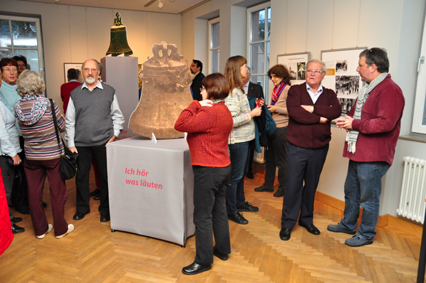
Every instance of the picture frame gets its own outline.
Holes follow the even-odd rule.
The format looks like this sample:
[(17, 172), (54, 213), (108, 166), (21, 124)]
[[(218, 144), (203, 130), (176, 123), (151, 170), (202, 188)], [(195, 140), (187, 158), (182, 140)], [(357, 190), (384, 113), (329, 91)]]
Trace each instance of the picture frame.
[(64, 82), (65, 84), (68, 80), (67, 79), (67, 74), (68, 70), (72, 68), (76, 69), (81, 70), (81, 66), (82, 68), (83, 63), (64, 63)]
[(305, 52), (302, 53), (281, 54), (277, 56), (277, 64), (281, 64), (285, 66), (289, 71), (291, 76), (291, 80), (290, 80), (292, 84), (299, 84), (305, 82), (306, 70), (306, 65), (310, 58), (310, 52)]
[(321, 60), (326, 64), (326, 73), (321, 85), (335, 91), (342, 107), (341, 117), (347, 115), (353, 106), (363, 83), (360, 75), (356, 70), (358, 66), (359, 54), (367, 47), (356, 47), (356, 48), (325, 50), (321, 51)]

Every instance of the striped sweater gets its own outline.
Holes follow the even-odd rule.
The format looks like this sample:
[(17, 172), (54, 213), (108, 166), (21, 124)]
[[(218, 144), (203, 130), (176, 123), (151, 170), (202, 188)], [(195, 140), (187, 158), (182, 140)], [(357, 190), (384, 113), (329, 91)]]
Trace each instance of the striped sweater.
[[(45, 112), (41, 118), (35, 123), (31, 125), (24, 125), (19, 119), (19, 126), (25, 141), (24, 146), (26, 159), (31, 160), (50, 160), (58, 158), (63, 154), (63, 147), (62, 142), (58, 145), (53, 121), (51, 108), (49, 103)], [(54, 101), (55, 112), (57, 119), (59, 130), (62, 133), (65, 129), (65, 121), (59, 110), (58, 107)], [(31, 108), (35, 100), (30, 100), (28, 101), (20, 101), (21, 109), (23, 113), (27, 115), (31, 112)]]

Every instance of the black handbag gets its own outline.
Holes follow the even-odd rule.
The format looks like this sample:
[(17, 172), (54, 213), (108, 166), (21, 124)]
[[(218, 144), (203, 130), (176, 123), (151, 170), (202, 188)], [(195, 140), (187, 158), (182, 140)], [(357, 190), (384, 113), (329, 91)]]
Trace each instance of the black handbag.
[(60, 141), (59, 136), (59, 134), (57, 122), (55, 112), (53, 101), (52, 99), (48, 99), (50, 100), (52, 114), (58, 145), (59, 147), (61, 141), (63, 145), (65, 154), (61, 156), (60, 172), (61, 178), (63, 181), (71, 179), (75, 176), (77, 169), (77, 160), (78, 154), (76, 153), (71, 152), (62, 139), (62, 137)]

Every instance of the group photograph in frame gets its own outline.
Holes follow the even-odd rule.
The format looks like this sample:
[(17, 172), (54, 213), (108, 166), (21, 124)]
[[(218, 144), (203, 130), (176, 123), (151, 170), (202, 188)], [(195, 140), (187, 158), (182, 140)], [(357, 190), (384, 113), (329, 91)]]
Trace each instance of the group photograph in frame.
[(358, 66), (359, 55), (365, 48), (353, 48), (349, 49), (342, 49), (321, 51), (321, 60), (326, 64), (326, 73), (322, 83), (324, 87), (332, 89), (335, 91), (342, 107), (341, 117), (347, 115), (353, 106), (357, 97), (358, 97), (359, 91), (362, 86), (362, 81), (360, 76), (356, 70)]
[(72, 68), (77, 69), (80, 71), (83, 63), (64, 63), (64, 83), (67, 83), (68, 81), (67, 76), (68, 70)]
[(277, 56), (277, 64), (281, 64), (285, 66), (289, 71), (291, 78), (291, 84), (300, 84), (304, 82), (306, 77), (306, 66), (310, 56), (309, 52), (305, 52), (307, 53), (303, 53), (283, 54)]

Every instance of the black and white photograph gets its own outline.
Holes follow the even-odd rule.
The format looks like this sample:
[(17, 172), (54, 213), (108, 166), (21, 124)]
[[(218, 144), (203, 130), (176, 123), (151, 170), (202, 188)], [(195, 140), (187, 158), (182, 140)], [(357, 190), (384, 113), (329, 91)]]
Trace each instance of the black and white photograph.
[(342, 111), (341, 114), (343, 115), (347, 115), (351, 109), (355, 102), (355, 98), (351, 99), (352, 98), (338, 98), (341, 106), (342, 107)]
[(298, 62), (297, 65), (298, 72), (297, 75), (297, 79), (300, 80), (305, 80), (306, 69), (305, 66), (305, 62)]
[(335, 91), (338, 97), (347, 96), (358, 96), (360, 80), (360, 76), (336, 76), (335, 79)]
[(347, 71), (348, 69), (348, 65), (347, 60), (340, 60), (336, 61), (336, 68), (335, 66), (336, 73), (342, 73)]

